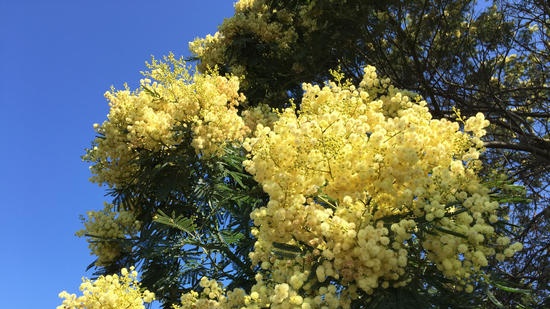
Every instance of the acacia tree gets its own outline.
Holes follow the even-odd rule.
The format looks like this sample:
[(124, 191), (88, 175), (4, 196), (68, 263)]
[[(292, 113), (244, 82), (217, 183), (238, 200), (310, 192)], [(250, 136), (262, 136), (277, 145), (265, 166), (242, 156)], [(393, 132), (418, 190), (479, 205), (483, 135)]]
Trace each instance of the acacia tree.
[[(106, 121), (96, 127), (98, 135), (84, 159), (92, 163), (93, 181), (108, 185), (113, 199), (103, 210), (89, 213), (79, 234), (86, 236), (97, 259), (92, 265), (101, 276), (115, 273), (134, 264), (142, 272), (141, 283), (167, 307), (295, 306), (308, 307), (454, 307), (474, 305), (489, 299), (496, 305), (517, 303), (506, 291), (521, 291), (501, 284), (505, 279), (497, 269), (522, 246), (510, 241), (506, 207), (513, 203), (514, 186), (494, 174), (503, 165), (489, 152), (484, 152), (483, 136), (492, 142), (496, 131), (480, 112), (452, 110), (456, 102), (441, 103), (439, 115), (432, 106), (441, 94), (427, 95), (413, 77), (406, 85), (415, 92), (400, 90), (410, 62), (402, 62), (394, 41), (404, 40), (400, 32), (413, 33), (409, 26), (418, 21), (409, 12), (424, 13), (421, 20), (440, 20), (446, 14), (467, 14), (468, 4), (447, 3), (453, 10), (436, 14), (444, 3), (394, 2), (386, 13), (383, 4), (365, 7), (362, 2), (292, 1), (283, 5), (261, 1), (241, 1), (236, 4), (236, 15), (223, 23), (218, 34), (192, 43), (202, 73), (190, 74), (185, 62), (170, 55), (162, 61), (153, 59), (138, 90), (112, 90), (106, 94), (112, 108)], [(388, 66), (365, 57), (367, 49), (386, 44), (379, 56), (393, 57)], [(71, 308), (87, 304), (87, 300), (64, 294), (64, 306)], [(436, 42), (431, 29), (418, 28), (416, 36)], [(372, 60), (388, 78), (379, 78), (373, 67), (362, 68)], [(389, 26), (396, 12), (409, 23)], [(104, 288), (103, 299), (113, 299), (111, 290)], [(403, 80), (389, 73), (399, 66)], [(437, 61), (418, 51), (422, 61)], [(488, 12), (491, 21), (502, 15)], [(479, 154), (487, 157), (485, 169)], [(373, 31), (373, 36), (357, 37)], [(505, 288), (496, 294), (495, 286)]]

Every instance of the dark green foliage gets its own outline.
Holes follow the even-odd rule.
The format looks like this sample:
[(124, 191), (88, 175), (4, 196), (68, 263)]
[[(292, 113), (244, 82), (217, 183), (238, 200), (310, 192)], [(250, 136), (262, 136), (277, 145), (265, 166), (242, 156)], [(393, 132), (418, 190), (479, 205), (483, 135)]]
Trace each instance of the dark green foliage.
[(167, 309), (171, 304), (178, 303), (182, 293), (197, 288), (201, 277), (205, 276), (223, 282), (229, 286), (250, 287), (254, 281), (254, 269), (248, 257), (255, 241), (250, 232), (251, 224), (250, 211), (266, 202), (266, 196), (249, 174), (245, 173), (242, 166), (243, 155), (241, 150), (228, 147), (224, 156), (214, 159), (199, 158), (189, 145), (180, 145), (177, 149), (155, 153), (141, 150), (138, 157), (140, 170), (125, 183), (110, 190), (115, 205), (120, 208), (133, 210), (143, 223), (138, 239), (134, 239), (129, 249), (110, 265), (98, 269), (97, 274), (116, 273), (122, 267), (139, 266), (143, 286), (154, 292)]

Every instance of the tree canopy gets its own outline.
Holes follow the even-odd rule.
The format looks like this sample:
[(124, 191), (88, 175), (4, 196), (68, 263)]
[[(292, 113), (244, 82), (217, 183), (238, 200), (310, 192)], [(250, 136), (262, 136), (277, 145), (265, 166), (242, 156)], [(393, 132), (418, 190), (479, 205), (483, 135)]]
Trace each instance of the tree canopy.
[[(107, 186), (112, 199), (101, 210), (88, 212), (79, 235), (85, 236), (96, 259), (90, 266), (99, 277), (95, 282), (85, 281), (81, 298), (64, 292), (62, 308), (93, 308), (92, 299), (104, 307), (125, 305), (137, 309), (154, 296), (167, 308), (294, 308), (406, 308), (544, 306), (549, 293), (548, 282), (549, 213), (548, 170), (550, 166), (549, 103), (549, 37), (550, 9), (545, 1), (501, 1), (487, 7), (473, 1), (359, 1), (299, 0), (295, 1), (243, 0), (236, 3), (234, 16), (223, 21), (217, 33), (190, 43), (193, 59), (179, 59), (172, 55), (150, 61), (139, 89), (112, 89), (105, 94), (111, 108), (107, 120), (95, 126), (98, 135), (84, 157), (91, 165), (92, 181)], [(131, 294), (128, 304), (117, 290), (121, 285)]]

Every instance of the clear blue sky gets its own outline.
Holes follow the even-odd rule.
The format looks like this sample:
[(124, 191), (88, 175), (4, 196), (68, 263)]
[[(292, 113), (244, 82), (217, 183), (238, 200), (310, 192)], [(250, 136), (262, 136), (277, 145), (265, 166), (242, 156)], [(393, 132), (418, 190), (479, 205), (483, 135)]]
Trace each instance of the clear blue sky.
[(84, 270), (93, 259), (89, 254), (85, 240), (73, 235), (81, 227), (79, 216), (88, 210), (102, 208), (105, 190), (87, 181), (90, 175), (87, 165), (79, 159), (95, 135), (91, 124), (104, 121), (109, 108), (102, 94), (113, 85), (120, 89), (126, 81), (133, 89), (137, 86), (146, 61), (153, 55), (160, 57), (172, 51), (177, 55), (188, 55), (188, 41), (216, 31), (218, 25), (233, 13), (233, 0), (183, 0), (159, 1), (101, 0), (91, 1), (77, 0), (53, 1), (29, 0), (0, 0), (0, 161), (0, 296), (0, 308), (54, 308), (61, 303), (57, 295), (62, 289), (77, 293), (81, 277), (91, 275)]

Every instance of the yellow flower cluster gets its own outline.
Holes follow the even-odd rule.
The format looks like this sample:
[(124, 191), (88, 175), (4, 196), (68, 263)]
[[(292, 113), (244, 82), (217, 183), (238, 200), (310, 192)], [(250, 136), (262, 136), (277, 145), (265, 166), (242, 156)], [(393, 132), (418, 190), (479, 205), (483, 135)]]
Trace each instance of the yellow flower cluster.
[(404, 243), (411, 238), (411, 233), (427, 230), (422, 244), (430, 259), (447, 277), (465, 280), (487, 263), (487, 256), (496, 254), (492, 241), (496, 235), (489, 221), (496, 217), (497, 203), (490, 201), (487, 190), (480, 182), (476, 174), (480, 165), (478, 158), (481, 145), (478, 141), (488, 123), (481, 114), (467, 121), (465, 130), (473, 132), (473, 136), (460, 130), (459, 123), (432, 119), (424, 101), (414, 100), (415, 95), (395, 88), (377, 77), (373, 67), (367, 67), (359, 88), (330, 83), (322, 88), (316, 85), (304, 85), (305, 92), (300, 111), (286, 109), (272, 128), (258, 126), (253, 138), (245, 140), (244, 146), (251, 154), (251, 159), (243, 163), (270, 196), (268, 205), (252, 212), (258, 240), (250, 258), (272, 270), (274, 243), (307, 244), (316, 250), (324, 263), (310, 263), (310, 271), (314, 271), (319, 282), (333, 277), (348, 286), (357, 287), (368, 293), (379, 287), (398, 286), (407, 283), (404, 274), (408, 259), (408, 251)]
[(89, 247), (93, 255), (97, 256), (96, 266), (107, 265), (118, 257), (122, 252), (124, 239), (135, 236), (139, 231), (141, 224), (136, 218), (133, 212), (124, 210), (116, 212), (112, 204), (105, 203), (103, 211), (87, 211), (87, 218), (84, 222), (85, 228), (77, 232), (76, 235), (81, 237), (84, 236), (88, 237)]
[(137, 167), (135, 163), (139, 150), (160, 151), (169, 151), (181, 143), (189, 143), (184, 138), (186, 132), (191, 132), (192, 136), (191, 144), (199, 154), (208, 156), (218, 154), (225, 143), (242, 142), (244, 136), (250, 131), (245, 125), (242, 118), (237, 114), (237, 105), (246, 98), (238, 92), (239, 82), (236, 77), (224, 77), (216, 75), (205, 75), (197, 74), (191, 77), (184, 61), (171, 55), (160, 61), (154, 60), (148, 66), (150, 71), (144, 73), (145, 77), (141, 82), (141, 89), (134, 91), (127, 89), (119, 91), (112, 90), (105, 95), (109, 102), (110, 110), (107, 121), (95, 127), (100, 136), (84, 158), (95, 163), (91, 168), (94, 176), (91, 180), (100, 183), (106, 183), (112, 186), (125, 181)]
[(410, 246), (422, 246), (427, 262), (435, 264), (442, 274), (460, 284), (468, 292), (472, 290), (470, 282), (491, 255), (501, 260), (521, 249), (521, 244), (511, 244), (507, 237), (497, 235), (491, 225), (497, 221), (497, 203), (490, 200), (488, 189), (481, 184), (477, 174), (480, 167), (479, 155), (483, 148), (480, 140), (488, 123), (481, 114), (463, 121), (464, 127), (455, 122), (432, 119), (425, 102), (412, 93), (394, 88), (387, 79), (379, 79), (373, 67), (366, 67), (363, 80), (358, 87), (330, 82), (323, 87), (306, 84), (301, 109), (288, 108), (268, 125), (261, 119), (255, 126), (254, 134), (242, 144), (250, 156), (243, 164), (271, 197), (267, 206), (254, 210), (251, 216), (255, 225), (252, 233), (258, 239), (250, 258), (270, 275), (266, 278), (257, 273), (255, 284), (247, 296), (241, 289), (223, 294), (218, 284), (204, 279), (202, 296), (194, 291), (183, 295), (181, 308), (232, 307), (227, 305), (230, 294), (232, 305), (245, 308), (325, 308), (348, 307), (360, 290), (369, 294), (380, 288), (405, 286), (409, 279), (404, 271), (411, 257)]
[(219, 283), (204, 277), (200, 281), (199, 285), (203, 289), (200, 294), (194, 291), (181, 295), (181, 304), (173, 307), (175, 309), (191, 308), (198, 309), (221, 308), (240, 308), (244, 302), (245, 292), (243, 289), (238, 288), (227, 292), (221, 287)]
[[(491, 201), (488, 190), (477, 176), (481, 165), (479, 157), (483, 147), (481, 140), (489, 123), (481, 114), (456, 122), (432, 118), (424, 101), (413, 93), (394, 88), (387, 79), (379, 79), (374, 67), (366, 66), (362, 82), (358, 86), (329, 82), (325, 86), (305, 84), (300, 110), (290, 107), (276, 114), (263, 105), (238, 114), (236, 106), (245, 99), (238, 91), (238, 78), (213, 75), (190, 75), (184, 62), (169, 55), (164, 62), (153, 60), (138, 91), (111, 91), (106, 94), (111, 106), (108, 120), (95, 128), (101, 136), (85, 157), (94, 164), (95, 181), (113, 186), (124, 182), (138, 166), (134, 162), (142, 150), (170, 152), (183, 143), (190, 143), (200, 156), (217, 156), (226, 143), (241, 145), (248, 153), (248, 159), (243, 164), (270, 197), (268, 204), (251, 212), (255, 227), (251, 233), (258, 239), (249, 258), (269, 275), (265, 278), (259, 273), (249, 295), (242, 288), (227, 292), (216, 282), (203, 277), (200, 294), (194, 291), (182, 295), (180, 308), (205, 308), (260, 307), (289, 308), (347, 307), (362, 292), (370, 294), (379, 289), (406, 285), (409, 279), (405, 271), (412, 257), (411, 246), (426, 253), (422, 258), (438, 267), (443, 275), (461, 284), (467, 292), (473, 288), (468, 284), (493, 255), (499, 260), (513, 255), (522, 246), (496, 234), (492, 226), (497, 220), (498, 203)], [(116, 240), (137, 234), (140, 225), (129, 211), (115, 212), (109, 204), (103, 211), (89, 213), (85, 228), (77, 234), (94, 237), (90, 247), (101, 265), (116, 259), (122, 249)], [(235, 8), (244, 12), (253, 6), (265, 7), (263, 1), (240, 1)]]
[[(262, 274), (256, 274), (256, 283), (252, 288), (250, 294), (246, 294), (244, 290), (238, 288), (231, 291), (226, 291), (220, 288), (220, 284), (215, 281), (202, 278), (200, 284), (203, 290), (200, 294), (194, 291), (183, 294), (181, 298), (181, 304), (173, 307), (174, 309), (195, 308), (243, 308), (258, 309), (267, 307), (276, 309), (291, 308), (301, 308), (305, 309), (316, 308), (337, 308), (341, 306), (345, 307), (350, 305), (350, 297), (345, 293), (339, 292), (335, 285), (322, 286), (312, 291), (306, 296), (301, 296), (299, 288), (294, 281), (280, 283), (276, 283), (272, 280), (264, 281)], [(303, 277), (297, 281), (305, 281), (307, 276), (301, 273), (299, 269), (295, 269), (296, 276)], [(284, 262), (287, 266), (291, 263)]]
[(79, 296), (63, 291), (58, 296), (63, 299), (62, 303), (57, 309), (116, 309), (122, 308), (131, 309), (145, 309), (144, 303), (151, 303), (155, 298), (154, 294), (147, 290), (141, 290), (140, 285), (137, 279), (138, 275), (132, 266), (130, 269), (123, 268), (120, 275), (115, 274), (113, 275), (101, 276), (93, 282), (88, 279), (83, 279), (83, 283), (80, 286), (83, 295)]
[(483, 128), (486, 128), (490, 124), (488, 120), (485, 119), (483, 114), (481, 113), (477, 113), (475, 117), (468, 118), (465, 122), (464, 129), (466, 131), (471, 132), (473, 133), (475, 138), (475, 142), (479, 141), (479, 138), (485, 135), (487, 131)]
[(246, 126), (252, 131), (253, 133), (260, 124), (263, 127), (268, 127), (272, 128), (274, 123), (278, 120), (278, 114), (275, 112), (268, 106), (264, 104), (259, 104), (258, 106), (248, 109), (242, 112), (242, 116)]

